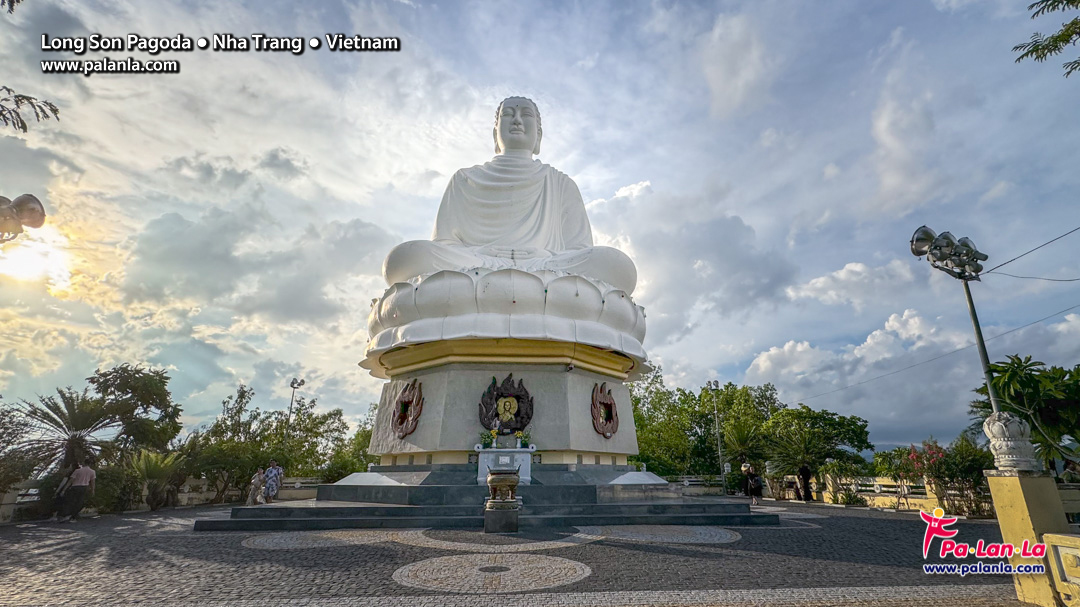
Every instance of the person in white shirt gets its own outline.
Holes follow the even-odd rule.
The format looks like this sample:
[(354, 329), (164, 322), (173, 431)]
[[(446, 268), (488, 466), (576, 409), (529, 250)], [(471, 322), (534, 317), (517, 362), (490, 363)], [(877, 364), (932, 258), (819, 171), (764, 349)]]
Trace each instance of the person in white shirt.
[(65, 522), (74, 522), (78, 520), (78, 514), (82, 509), (88, 495), (93, 495), (95, 487), (96, 473), (87, 462), (78, 461), (78, 468), (71, 473), (69, 486), (64, 493), (64, 501), (63, 508), (65, 516), (59, 520)]

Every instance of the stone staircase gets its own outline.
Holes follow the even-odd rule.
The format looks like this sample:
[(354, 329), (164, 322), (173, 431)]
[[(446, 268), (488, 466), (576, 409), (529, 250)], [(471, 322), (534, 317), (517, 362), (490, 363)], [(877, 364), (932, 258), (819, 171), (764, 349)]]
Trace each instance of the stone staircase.
[[(248, 507), (234, 507), (229, 518), (196, 520), (195, 531), (307, 530), (357, 528), (484, 528), (483, 508), (489, 489), (477, 484), (477, 465), (445, 465), (373, 466), (369, 473), (349, 477), (362, 477), (359, 482), (344, 481), (317, 487), (317, 499)], [(610, 479), (624, 479), (633, 466), (575, 465), (533, 465), (532, 484), (517, 487), (523, 505), (519, 521), (522, 528), (615, 525), (699, 525), (722, 526), (779, 525), (777, 514), (752, 514), (746, 501), (723, 498), (681, 497), (681, 487), (662, 482), (655, 484), (612, 483)]]
[[(265, 506), (234, 507), (228, 519), (200, 519), (195, 522), (195, 531), (253, 531), (314, 530), (356, 528), (482, 528), (484, 523), (482, 501), (470, 505), (460, 504), (424, 505), (357, 503), (309, 500), (304, 502), (279, 503)], [(780, 520), (776, 514), (752, 514), (748, 504), (710, 501), (677, 501), (626, 503), (530, 503), (525, 496), (520, 521), (521, 527), (561, 527), (603, 525), (698, 525), (723, 526), (778, 525)]]

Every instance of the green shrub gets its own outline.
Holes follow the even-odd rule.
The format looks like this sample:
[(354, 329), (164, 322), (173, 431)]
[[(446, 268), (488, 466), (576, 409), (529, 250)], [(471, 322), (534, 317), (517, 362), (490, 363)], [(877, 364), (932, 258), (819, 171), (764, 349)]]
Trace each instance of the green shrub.
[(94, 508), (100, 513), (116, 513), (137, 508), (142, 500), (142, 483), (138, 476), (131, 470), (121, 466), (108, 466), (98, 469), (95, 484), (95, 493), (87, 498), (85, 506)]
[(739, 493), (743, 491), (746, 475), (740, 471), (734, 470), (732, 472), (726, 475), (727, 491), (736, 493)]
[(337, 452), (332, 457), (328, 463), (320, 471), (320, 478), (323, 483), (333, 483), (353, 473), (366, 471), (361, 463), (349, 454), (341, 452)]

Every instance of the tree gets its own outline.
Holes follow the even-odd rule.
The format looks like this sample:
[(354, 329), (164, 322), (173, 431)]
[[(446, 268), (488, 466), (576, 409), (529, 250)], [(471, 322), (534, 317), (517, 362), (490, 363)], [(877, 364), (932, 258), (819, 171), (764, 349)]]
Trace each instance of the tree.
[(804, 465), (815, 471), (828, 459), (831, 452), (830, 444), (823, 434), (809, 427), (796, 425), (781, 425), (774, 429), (769, 439), (768, 448), (769, 458), (773, 465), (775, 474), (782, 475), (795, 474)]
[(100, 455), (109, 456), (114, 451), (111, 439), (102, 438), (102, 433), (114, 433), (120, 424), (100, 399), (91, 397), (88, 391), (78, 392), (69, 388), (57, 390), (57, 396), (40, 396), (38, 404), (22, 400), (22, 414), (32, 423), (37, 436), (26, 440), (21, 447), (38, 461), (41, 468), (48, 470), (55, 468), (66, 469), (74, 468), (76, 462), (96, 458)]
[(915, 472), (924, 478), (933, 489), (940, 506), (948, 513), (967, 515), (986, 515), (992, 511), (991, 502), (983, 489), (986, 485), (984, 471), (993, 467), (993, 456), (989, 450), (978, 446), (973, 437), (966, 433), (960, 435), (946, 448), (941, 446), (933, 438), (923, 441), (922, 450), (911, 449)]
[(143, 449), (132, 459), (130, 467), (145, 486), (147, 493), (145, 500), (151, 511), (155, 511), (166, 504), (169, 490), (172, 486), (171, 481), (183, 464), (184, 457), (178, 453), (163, 454)]
[(353, 436), (334, 451), (326, 465), (320, 473), (321, 480), (325, 483), (333, 483), (355, 472), (366, 472), (369, 464), (378, 462), (379, 456), (369, 453), (370, 444), (377, 407), (377, 403), (372, 403), (365, 419), (360, 422), (359, 426)]
[[(1042, 62), (1051, 57), (1063, 53), (1067, 46), (1076, 45), (1080, 40), (1080, 17), (1076, 17), (1063, 24), (1060, 30), (1049, 36), (1044, 36), (1036, 31), (1028, 42), (1013, 46), (1013, 52), (1022, 52), (1015, 61), (1018, 63), (1026, 59), (1031, 58), (1038, 62)], [(1028, 6), (1028, 10), (1033, 10), (1032, 19), (1048, 14), (1052, 12), (1080, 9), (1080, 0), (1038, 0)], [(1063, 64), (1065, 78), (1080, 69), (1080, 58)]]
[(761, 423), (755, 421), (746, 417), (740, 417), (724, 423), (723, 434), (724, 454), (727, 460), (737, 464), (759, 462), (766, 456), (766, 444), (765, 437), (761, 431)]
[[(0, 85), (0, 126), (10, 126), (15, 130), (25, 133), (29, 128), (21, 113), (26, 108), (32, 110), (37, 121), (47, 120), (51, 118), (58, 120), (60, 111), (53, 103), (37, 99), (27, 95), (17, 93), (9, 87)], [(6, 9), (9, 14), (13, 13), (16, 6), (25, 0), (0, 0), (0, 10)]]
[(298, 397), (293, 405), (291, 421), (282, 411), (265, 412), (258, 422), (266, 425), (266, 430), (271, 437), (283, 437), (280, 443), (280, 451), (290, 462), (288, 470), (290, 474), (300, 476), (316, 476), (329, 460), (332, 454), (344, 445), (348, 425), (340, 408), (320, 413), (316, 410), (317, 400)]
[(25, 450), (18, 448), (32, 428), (30, 421), (15, 407), (0, 403), (0, 495), (4, 494), (12, 485), (30, 477), (37, 462)]
[[(1066, 435), (1076, 439), (1080, 428), (1080, 364), (1068, 370), (1061, 367), (1046, 367), (1045, 363), (1032, 360), (1032, 356), (1009, 355), (1006, 361), (990, 364), (994, 387), (1002, 399), (1001, 409), (1019, 416), (1031, 426), (1033, 442), (1040, 457), (1045, 460), (1080, 457), (1080, 453), (1066, 447)], [(977, 400), (970, 404), (969, 412), (973, 420), (971, 431), (979, 432), (983, 422), (992, 410), (988, 400)], [(984, 396), (988, 393), (984, 384), (974, 391)]]
[(146, 369), (126, 363), (105, 371), (97, 370), (87, 381), (120, 425), (120, 430), (115, 440), (119, 449), (125, 452), (133, 452), (145, 448), (157, 451), (166, 451), (171, 440), (183, 429), (179, 419), (183, 408), (172, 401), (168, 386), (170, 379), (164, 370)]
[(724, 445), (724, 457), (726, 461), (758, 463), (765, 452), (761, 427), (767, 418), (783, 408), (772, 385), (739, 387), (730, 382), (721, 388), (707, 385), (696, 393), (679, 388), (669, 390), (663, 386), (662, 370), (657, 369), (630, 385), (631, 398), (638, 435), (639, 454), (631, 460), (645, 463), (649, 470), (665, 476), (682, 475), (716, 475), (722, 466), (717, 449), (717, 423)]
[(691, 469), (693, 434), (693, 415), (692, 395), (686, 391), (666, 389), (663, 383), (662, 369), (658, 368), (630, 385), (632, 407), (638, 434), (639, 454), (631, 457), (631, 461), (644, 463), (649, 470), (661, 476), (688, 475)]
[(0, 125), (10, 126), (15, 130), (24, 133), (28, 131), (28, 124), (22, 115), (23, 111), (30, 109), (38, 122), (52, 118), (59, 120), (60, 109), (50, 101), (39, 100), (30, 96), (17, 93), (9, 87), (0, 85)]
[(763, 429), (770, 438), (770, 458), (780, 467), (793, 473), (804, 464), (814, 472), (828, 459), (854, 462), (861, 459), (859, 452), (874, 449), (869, 441), (867, 420), (857, 416), (844, 416), (825, 410), (818, 411), (801, 404), (797, 407), (778, 410), (764, 424)]
[(321, 476), (333, 455), (344, 450), (347, 427), (341, 408), (319, 413), (316, 399), (299, 398), (294, 402), (291, 421), (285, 411), (262, 411), (257, 408), (249, 409), (256, 392), (241, 383), (234, 394), (222, 400), (222, 414), (200, 435), (196, 467), (214, 483), (217, 493), (214, 501), (221, 502), (230, 488), (245, 489), (248, 480), (259, 466), (265, 466), (270, 459), (276, 459), (289, 475)]
[(221, 503), (231, 488), (242, 490), (259, 466), (265, 466), (271, 455), (255, 443), (226, 439), (207, 444), (199, 453), (198, 467), (214, 486), (216, 492), (212, 502)]
[(897, 502), (895, 507), (899, 509), (902, 503), (907, 501), (910, 495), (910, 486), (920, 480), (921, 476), (916, 470), (915, 464), (918, 456), (913, 447), (897, 447), (891, 450), (875, 452), (873, 462), (876, 475), (890, 478), (897, 486)]

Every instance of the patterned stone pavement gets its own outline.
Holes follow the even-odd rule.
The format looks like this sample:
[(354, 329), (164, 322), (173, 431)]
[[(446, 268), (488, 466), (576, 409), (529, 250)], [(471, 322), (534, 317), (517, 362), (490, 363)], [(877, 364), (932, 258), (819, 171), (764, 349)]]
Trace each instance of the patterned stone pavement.
[[(589, 527), (530, 531), (514, 536), (487, 535), (473, 530), (337, 530), (333, 531), (193, 533), (194, 517), (227, 516), (228, 509), (188, 509), (90, 519), (74, 524), (30, 523), (0, 527), (0, 606), (43, 605), (265, 606), (425, 605), (481, 607), (662, 605), (775, 606), (875, 605), (1018, 606), (1008, 576), (928, 576), (922, 573), (921, 537), (926, 525), (911, 514), (784, 504), (781, 527)], [(1000, 540), (995, 521), (960, 521), (958, 541)]]

